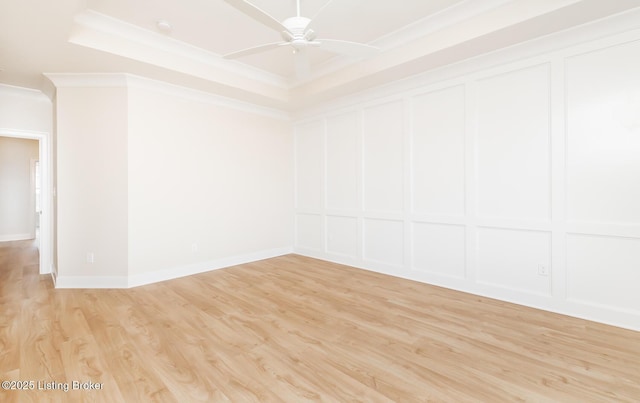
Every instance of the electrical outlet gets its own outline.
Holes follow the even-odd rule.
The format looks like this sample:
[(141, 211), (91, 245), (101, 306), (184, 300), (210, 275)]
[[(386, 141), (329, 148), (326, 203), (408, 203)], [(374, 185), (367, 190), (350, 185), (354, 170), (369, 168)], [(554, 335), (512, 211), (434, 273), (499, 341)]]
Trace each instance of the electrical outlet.
[(548, 267), (544, 264), (539, 264), (538, 267), (538, 275), (543, 276), (547, 276), (549, 275), (549, 271)]
[(90, 264), (93, 264), (95, 260), (95, 257), (93, 252), (87, 252), (86, 257), (86, 262)]
[(192, 243), (191, 248), (192, 253), (196, 253), (199, 249), (198, 244), (196, 243)]

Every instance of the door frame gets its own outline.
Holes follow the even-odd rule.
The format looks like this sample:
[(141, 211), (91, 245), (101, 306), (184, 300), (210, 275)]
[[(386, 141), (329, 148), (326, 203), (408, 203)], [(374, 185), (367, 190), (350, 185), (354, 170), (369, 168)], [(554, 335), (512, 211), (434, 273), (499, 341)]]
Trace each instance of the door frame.
[(7, 137), (38, 140), (39, 148), (39, 157), (41, 172), (41, 180), (42, 210), (40, 225), (39, 254), (39, 270), (40, 274), (54, 273), (53, 264), (53, 199), (55, 196), (55, 189), (53, 189), (52, 172), (52, 149), (50, 133), (37, 131), (9, 129), (7, 128), (0, 128), (0, 136)]

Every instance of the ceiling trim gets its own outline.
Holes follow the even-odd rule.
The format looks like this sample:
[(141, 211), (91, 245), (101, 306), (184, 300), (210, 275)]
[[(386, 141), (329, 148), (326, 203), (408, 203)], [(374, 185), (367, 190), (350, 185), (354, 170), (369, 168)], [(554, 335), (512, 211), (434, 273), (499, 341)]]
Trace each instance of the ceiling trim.
[(296, 107), (300, 110), (312, 105), (395, 81), (400, 80), (448, 65), (569, 29), (638, 7), (636, 0), (619, 0), (615, 2), (604, 2), (600, 0), (520, 0), (516, 2), (509, 2), (502, 6), (467, 20), (462, 24), (449, 26), (401, 46), (382, 53), (366, 61), (358, 63), (299, 86), (291, 90), (291, 98), (297, 100)]
[(85, 87), (134, 88), (152, 91), (188, 100), (226, 107), (276, 119), (285, 120), (290, 120), (290, 115), (282, 110), (260, 106), (253, 103), (247, 102), (165, 82), (127, 73), (43, 73), (57, 88), (81, 88)]
[(336, 115), (353, 111), (356, 105), (368, 102), (385, 102), (383, 100), (397, 100), (408, 94), (419, 94), (463, 84), (459, 77), (478, 77), (490, 75), (490, 71), (499, 70), (507, 66), (511, 70), (549, 62), (549, 60), (561, 60), (585, 53), (597, 48), (607, 47), (629, 42), (640, 41), (640, 7), (626, 12), (522, 43), (458, 62), (450, 64), (380, 86), (374, 87), (319, 103), (293, 114), (293, 124), (315, 119), (319, 115), (330, 113)]
[(88, 8), (75, 15), (72, 31), (68, 41), (74, 44), (117, 55), (144, 63), (151, 69), (130, 72), (156, 78), (173, 74), (172, 85), (187, 87), (229, 100), (258, 104), (263, 108), (295, 112), (334, 99), (381, 86), (466, 60), (565, 30), (638, 7), (637, 0), (617, 0), (613, 3), (597, 0), (465, 0), (370, 43), (383, 49), (378, 55), (365, 59), (337, 57), (322, 65), (310, 79), (295, 82), (240, 62), (227, 60), (216, 54), (156, 32), (133, 25)]
[[(285, 77), (265, 71), (236, 60), (227, 60), (217, 54), (153, 31), (144, 29), (88, 8), (74, 16), (74, 27), (69, 42), (123, 56), (148, 63), (165, 67), (213, 81), (214, 74), (201, 75), (202, 65), (237, 75), (245, 79), (253, 80), (287, 90), (313, 81), (318, 78), (357, 63), (363, 59), (344, 56), (336, 56), (314, 68), (310, 76), (306, 78)], [(435, 14), (431, 15), (369, 43), (385, 51), (402, 45), (438, 30), (455, 24), (516, 0), (465, 0)], [(172, 55), (172, 61), (167, 63), (166, 54)], [(193, 65), (185, 65), (184, 59), (191, 61)], [(128, 51), (126, 47), (135, 47), (136, 51)], [(560, 0), (564, 2), (574, 2), (580, 0)], [(216, 71), (215, 78), (219, 75)]]
[(127, 85), (126, 73), (43, 73), (45, 77), (49, 78), (57, 88), (82, 87), (126, 87)]
[(37, 89), (23, 87), (0, 83), (0, 90), (2, 93), (12, 95), (24, 97), (38, 98), (44, 100), (49, 100), (43, 92)]
[(220, 55), (173, 38), (167, 35), (144, 29), (90, 9), (86, 9), (75, 16), (74, 21), (76, 26), (109, 34), (155, 49), (209, 65), (215, 68), (238, 74), (250, 79), (263, 82), (267, 84), (283, 88), (287, 87), (287, 80), (281, 76), (232, 60), (225, 59)]
[[(371, 45), (379, 48), (384, 51), (403, 45), (444, 28), (460, 23), (468, 19), (504, 5), (516, 1), (514, 0), (485, 0), (481, 1), (473, 0), (465, 0), (399, 29), (369, 43)], [(294, 82), (295, 86), (311, 81), (324, 75), (329, 74), (353, 64), (355, 60), (342, 57), (335, 57), (315, 67), (311, 78), (304, 80), (297, 80)]]
[(283, 78), (246, 65), (236, 61), (226, 60), (216, 54), (154, 32), (146, 30), (91, 10), (85, 10), (75, 16), (73, 28), (69, 39), (70, 43), (114, 54), (206, 80), (263, 96), (281, 103), (285, 103), (289, 100), (287, 81)]
[(290, 120), (291, 116), (287, 113), (281, 110), (257, 105), (256, 104), (222, 96), (194, 89), (168, 83), (163, 81), (155, 80), (136, 75), (126, 74), (127, 87), (135, 88), (158, 92), (163, 94), (182, 98), (183, 99), (231, 108), (255, 114), (282, 120)]
[(380, 47), (384, 49), (388, 49), (402, 45), (442, 29), (462, 22), (478, 15), (485, 13), (509, 3), (515, 2), (517, 0), (485, 0), (481, 1), (473, 0), (465, 0), (444, 9), (436, 13), (425, 17), (396, 31), (379, 38), (371, 43), (374, 46)]

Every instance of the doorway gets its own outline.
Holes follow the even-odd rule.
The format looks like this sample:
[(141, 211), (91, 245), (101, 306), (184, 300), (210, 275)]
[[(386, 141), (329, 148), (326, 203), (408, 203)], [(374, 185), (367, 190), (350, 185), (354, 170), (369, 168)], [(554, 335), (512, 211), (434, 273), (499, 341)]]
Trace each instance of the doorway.
[(42, 211), (41, 172), (39, 158), (35, 159), (32, 158), (30, 166), (31, 170), (31, 191), (32, 199), (31, 203), (32, 209), (31, 213), (33, 214), (34, 220), (34, 234), (37, 242), (39, 240), (39, 235), (41, 216)]
[[(52, 273), (53, 265), (53, 215), (52, 210), (54, 194), (52, 190), (52, 170), (51, 145), (49, 133), (44, 132), (28, 131), (5, 129), (0, 128), (0, 137), (5, 137), (38, 140), (38, 151), (37, 168), (39, 172), (38, 184), (40, 193), (39, 214), (36, 215), (35, 197), (35, 183), (32, 184), (34, 201), (33, 206), (33, 213), (38, 221), (39, 226), (38, 231), (39, 257), (39, 270), (40, 274)], [(31, 169), (36, 168), (35, 160), (31, 162)], [(35, 172), (32, 172), (32, 180), (36, 181)]]

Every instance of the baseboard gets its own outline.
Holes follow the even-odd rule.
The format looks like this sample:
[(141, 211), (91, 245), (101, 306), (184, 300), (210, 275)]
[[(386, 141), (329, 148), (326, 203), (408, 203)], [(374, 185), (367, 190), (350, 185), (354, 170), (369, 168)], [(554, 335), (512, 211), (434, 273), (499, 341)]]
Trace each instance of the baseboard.
[(614, 307), (592, 304), (587, 301), (578, 301), (551, 296), (537, 295), (522, 292), (515, 290), (478, 283), (473, 283), (466, 279), (449, 277), (440, 275), (401, 268), (393, 268), (334, 255), (327, 254), (320, 251), (313, 251), (303, 248), (294, 248), (294, 253), (305, 256), (379, 273), (463, 292), (516, 304), (613, 326), (619, 327), (636, 331), (640, 331), (640, 311), (616, 309)]
[(292, 248), (287, 247), (260, 251), (247, 254), (228, 257), (193, 264), (164, 270), (149, 272), (128, 276), (58, 276), (55, 270), (56, 275), (53, 276), (55, 288), (103, 289), (126, 288), (131, 288), (187, 276), (224, 268), (241, 264), (244, 264), (289, 254), (293, 252)]
[(187, 276), (224, 268), (241, 264), (244, 264), (289, 254), (293, 252), (292, 248), (286, 247), (260, 251), (242, 255), (222, 258), (164, 270), (148, 272), (129, 276), (128, 281), (128, 287), (135, 287)]
[(52, 263), (51, 265), (49, 275), (50, 273), (53, 282), (54, 288), (57, 288), (57, 270), (56, 266)]
[(0, 242), (18, 241), (25, 240), (29, 240), (34, 238), (34, 235), (31, 233), (24, 233), (20, 234), (12, 234), (0, 235)]
[(127, 276), (57, 276), (55, 280), (55, 288), (60, 289), (104, 289), (127, 288)]

